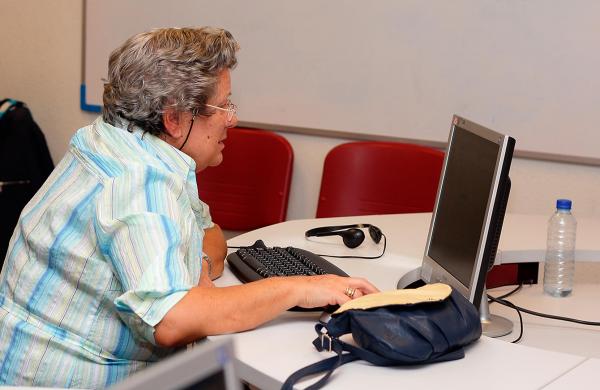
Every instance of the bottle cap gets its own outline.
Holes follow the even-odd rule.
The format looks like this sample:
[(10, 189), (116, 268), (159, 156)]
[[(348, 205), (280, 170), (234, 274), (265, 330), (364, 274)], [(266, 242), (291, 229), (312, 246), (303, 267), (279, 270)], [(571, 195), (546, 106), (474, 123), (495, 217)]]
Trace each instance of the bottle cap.
[(562, 210), (571, 210), (572, 205), (572, 201), (568, 199), (558, 199), (556, 202), (556, 208)]

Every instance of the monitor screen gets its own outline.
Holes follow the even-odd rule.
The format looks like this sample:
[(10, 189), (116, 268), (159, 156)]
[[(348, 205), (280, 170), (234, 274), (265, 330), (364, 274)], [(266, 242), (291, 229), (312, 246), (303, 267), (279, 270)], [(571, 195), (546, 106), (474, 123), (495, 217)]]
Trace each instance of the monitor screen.
[(435, 282), (439, 281), (450, 284), (477, 306), (480, 302), (486, 273), (495, 256), (510, 184), (508, 176), (515, 141), (511, 138), (459, 117), (454, 116), (448, 146), (421, 270), (421, 278), (426, 282)]
[(233, 340), (226, 338), (217, 338), (217, 340), (198, 343), (193, 347), (178, 353), (171, 357), (156, 363), (138, 372), (112, 387), (111, 390), (131, 390), (135, 389), (154, 390), (172, 389), (183, 390), (199, 389), (214, 390), (241, 390), (241, 383), (236, 374), (234, 360)]

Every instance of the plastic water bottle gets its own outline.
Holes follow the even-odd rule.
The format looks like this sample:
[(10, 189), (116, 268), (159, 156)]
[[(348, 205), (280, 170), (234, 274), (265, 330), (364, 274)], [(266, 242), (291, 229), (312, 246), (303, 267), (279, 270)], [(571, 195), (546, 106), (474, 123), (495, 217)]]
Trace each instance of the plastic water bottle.
[(555, 297), (566, 297), (572, 292), (574, 275), (574, 261), (577, 223), (571, 212), (572, 201), (567, 199), (558, 199), (556, 203), (556, 211), (552, 216), (548, 222), (547, 245), (544, 268), (544, 277), (543, 282), (544, 288), (544, 292)]

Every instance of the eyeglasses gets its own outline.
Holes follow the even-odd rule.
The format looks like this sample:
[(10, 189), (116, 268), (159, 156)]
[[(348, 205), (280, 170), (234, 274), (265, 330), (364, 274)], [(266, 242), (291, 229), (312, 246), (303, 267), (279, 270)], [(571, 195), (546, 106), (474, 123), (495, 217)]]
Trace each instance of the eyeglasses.
[(213, 108), (222, 111), (226, 111), (227, 113), (227, 122), (231, 122), (233, 118), (237, 111), (237, 106), (230, 101), (228, 100), (223, 107), (216, 106), (208, 104), (205, 104), (205, 106)]

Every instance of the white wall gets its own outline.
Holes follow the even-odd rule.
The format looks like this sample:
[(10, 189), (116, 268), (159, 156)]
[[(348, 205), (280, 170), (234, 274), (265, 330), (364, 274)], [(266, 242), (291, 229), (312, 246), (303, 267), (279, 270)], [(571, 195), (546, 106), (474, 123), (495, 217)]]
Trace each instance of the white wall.
[[(589, 217), (600, 217), (600, 167), (532, 160), (515, 158), (511, 167), (511, 175), (512, 185), (508, 208), (509, 212), (550, 215), (553, 211), (555, 200), (560, 197), (572, 198), (574, 205), (574, 214)], [(319, 182), (322, 170), (322, 163), (327, 151), (344, 140), (306, 136), (295, 134), (283, 133), (293, 145), (295, 154), (294, 174), (288, 214), (289, 219), (307, 218), (313, 216), (316, 210)]]
[[(49, 1), (27, 0), (2, 0), (0, 16), (0, 98), (9, 97), (26, 102), (46, 136), (53, 159), (57, 161), (64, 155), (70, 138), (74, 131), (92, 121), (96, 115), (80, 111), (79, 105), (79, 86), (81, 82), (82, 48), (82, 0), (57, 0)], [(556, 197), (570, 197), (574, 202), (575, 215), (600, 217), (600, 167), (519, 159), (515, 159), (511, 170), (512, 186), (509, 208), (510, 212), (551, 214)], [(295, 152), (294, 173), (288, 213), (288, 219), (310, 218), (315, 215), (323, 159), (328, 150), (346, 140), (287, 133), (282, 133), (290, 140)], [(599, 77), (595, 74), (580, 77)], [(242, 43), (244, 37), (237, 37)]]
[(518, 140), (517, 150), (594, 159), (600, 164), (598, 124), (600, 120), (600, 78), (580, 77), (597, 73), (600, 66), (600, 51), (596, 49), (600, 34), (600, 2), (593, 0), (553, 1), (550, 7), (547, 0), (428, 0), (380, 0), (368, 2), (361, 0), (312, 0), (292, 1), (270, 0), (175, 0), (103, 0), (86, 2), (85, 76), (88, 102), (101, 104), (107, 57), (111, 51), (131, 34), (158, 26), (206, 24), (227, 27), (241, 42), (234, 97), (242, 118), (247, 121), (358, 134), (443, 142), (447, 140), (449, 118), (456, 114), (510, 133)]
[(37, 0), (2, 0), (0, 4), (0, 98), (12, 98), (26, 102), (36, 121), (45, 133), (53, 159), (56, 163), (66, 151), (69, 139), (76, 129), (91, 121), (96, 116), (80, 111), (79, 106), (79, 87), (81, 83), (82, 53), (82, 20), (83, 4), (81, 0), (35, 1)]

